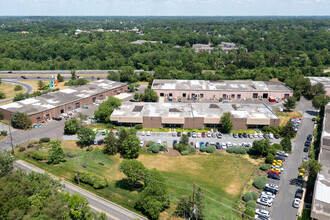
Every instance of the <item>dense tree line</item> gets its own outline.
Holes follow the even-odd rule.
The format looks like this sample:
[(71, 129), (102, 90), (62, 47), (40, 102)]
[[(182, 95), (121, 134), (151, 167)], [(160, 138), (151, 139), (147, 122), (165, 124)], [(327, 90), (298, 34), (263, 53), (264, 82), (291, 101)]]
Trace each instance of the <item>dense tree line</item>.
[[(0, 70), (55, 69), (120, 69), (124, 67), (134, 69), (155, 70), (155, 78), (212, 79), (267, 79), (276, 77), (283, 80), (293, 75), (321, 75), (324, 67), (330, 65), (330, 32), (325, 29), (330, 26), (330, 19), (326, 17), (304, 17), (298, 18), (286, 17), (184, 17), (58, 17), (2, 17), (1, 21), (0, 34)], [(235, 42), (240, 48), (237, 52), (225, 53), (216, 46), (223, 41)], [(211, 53), (205, 52), (195, 53), (191, 47), (195, 43), (213, 44), (216, 49)], [(118, 29), (120, 32), (93, 32), (74, 35), (77, 28), (84, 30), (103, 29)], [(129, 43), (139, 39), (161, 41), (162, 43), (147, 43), (139, 45)], [(131, 30), (136, 25), (144, 35), (139, 35)], [(216, 74), (207, 73), (200, 75), (201, 70), (215, 70)], [(28, 31), (28, 34), (22, 34), (21, 31)], [(130, 76), (123, 81), (129, 81)], [(174, 48), (178, 44), (181, 48)]]

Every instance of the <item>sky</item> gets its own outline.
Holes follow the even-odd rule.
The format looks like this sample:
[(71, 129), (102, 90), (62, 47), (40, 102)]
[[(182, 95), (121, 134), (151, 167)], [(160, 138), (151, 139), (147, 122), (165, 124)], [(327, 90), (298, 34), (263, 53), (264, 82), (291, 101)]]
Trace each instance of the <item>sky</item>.
[(300, 15), (330, 15), (330, 0), (0, 0), (0, 16), (12, 15), (15, 16), (31, 16), (35, 15), (50, 16), (142, 16), (238, 16), (243, 15), (251, 16), (274, 15), (289, 15), (293, 16)]

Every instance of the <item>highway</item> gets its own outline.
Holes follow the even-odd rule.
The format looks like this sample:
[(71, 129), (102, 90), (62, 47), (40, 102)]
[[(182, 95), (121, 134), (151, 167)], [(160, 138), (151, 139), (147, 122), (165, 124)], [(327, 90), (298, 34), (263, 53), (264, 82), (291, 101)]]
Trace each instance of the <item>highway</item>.
[[(24, 71), (13, 71), (7, 70), (9, 71), (0, 71), (0, 74), (9, 74), (7, 75), (14, 74), (23, 74), (21, 75), (30, 74), (50, 74), (57, 75), (58, 73), (61, 74), (71, 74), (71, 70), (42, 70)], [(109, 72), (110, 71), (117, 72), (120, 70), (75, 70), (75, 72), (77, 75), (82, 74), (108, 74)], [(145, 70), (134, 70), (134, 73), (139, 73), (144, 71)], [(150, 73), (154, 73), (154, 71), (145, 71), (146, 72)]]
[[(1, 79), (3, 83), (4, 82), (15, 84), (17, 84), (21, 85), (26, 88), (26, 91), (23, 93), (30, 93), (32, 92), (34, 88), (30, 85), (22, 82), (11, 80), (5, 79)], [(8, 99), (0, 101), (0, 104), (3, 103), (7, 102), (12, 100), (14, 98), (9, 98), (11, 99)]]
[[(148, 219), (146, 218), (126, 209), (115, 204), (96, 195), (90, 192), (70, 183), (62, 180), (60, 184), (66, 185), (64, 190), (72, 194), (77, 193), (85, 197), (89, 201), (89, 205), (94, 211), (99, 212), (104, 212), (107, 216), (108, 219), (113, 220), (127, 220), (144, 219)], [(25, 162), (21, 160), (18, 160), (14, 162), (15, 167), (19, 167), (29, 172), (33, 172), (46, 173), (46, 172)], [(51, 175), (54, 179), (59, 179), (52, 175)]]

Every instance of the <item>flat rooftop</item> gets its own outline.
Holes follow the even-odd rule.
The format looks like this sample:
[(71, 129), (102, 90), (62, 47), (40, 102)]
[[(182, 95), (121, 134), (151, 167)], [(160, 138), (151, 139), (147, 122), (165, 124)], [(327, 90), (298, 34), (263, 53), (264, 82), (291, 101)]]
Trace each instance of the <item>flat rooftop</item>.
[(38, 113), (51, 109), (86, 98), (126, 85), (127, 84), (103, 79), (101, 80), (94, 81), (84, 85), (69, 88), (50, 93), (16, 102), (0, 106), (0, 109), (4, 109), (13, 112), (18, 112), (16, 111), (27, 113), (28, 115), (32, 115)]
[(241, 92), (247, 91), (256, 92), (271, 91), (292, 92), (292, 90), (286, 86), (281, 82), (257, 81), (239, 81), (233, 80), (235, 81), (225, 80), (220, 81), (198, 80), (171, 80), (155, 79), (152, 85), (152, 89), (157, 90), (186, 90), (197, 91), (195, 90), (204, 91), (243, 91)]
[(330, 77), (307, 77), (305, 78), (309, 78), (312, 85), (319, 83), (325, 84), (323, 85), (326, 87), (330, 87)]
[(111, 117), (127, 116), (128, 117), (158, 117), (183, 118), (203, 117), (208, 118), (220, 118), (224, 112), (230, 112), (234, 118), (247, 118), (270, 119), (278, 119), (278, 117), (266, 106), (262, 104), (244, 104), (222, 103), (156, 103), (129, 103), (123, 105), (112, 113)]
[(315, 185), (313, 203), (312, 211), (312, 215), (316, 213), (325, 217), (322, 219), (330, 219), (330, 103), (326, 106), (325, 113), (321, 143), (321, 148), (319, 156), (319, 161), (322, 165), (322, 169), (317, 178)]

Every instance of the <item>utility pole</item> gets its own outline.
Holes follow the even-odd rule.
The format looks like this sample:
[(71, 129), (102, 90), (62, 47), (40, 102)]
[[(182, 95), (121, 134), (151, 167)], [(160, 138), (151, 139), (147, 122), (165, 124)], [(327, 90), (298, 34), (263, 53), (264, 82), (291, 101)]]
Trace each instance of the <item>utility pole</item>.
[(11, 130), (11, 126), (9, 123), (8, 128), (9, 126), (9, 131), (11, 143), (12, 153), (14, 156), (14, 150), (12, 136)]
[(76, 159), (77, 171), (77, 175), (78, 185), (80, 185), (79, 172), (78, 158), (78, 154), (77, 147), (79, 146), (76, 146)]

